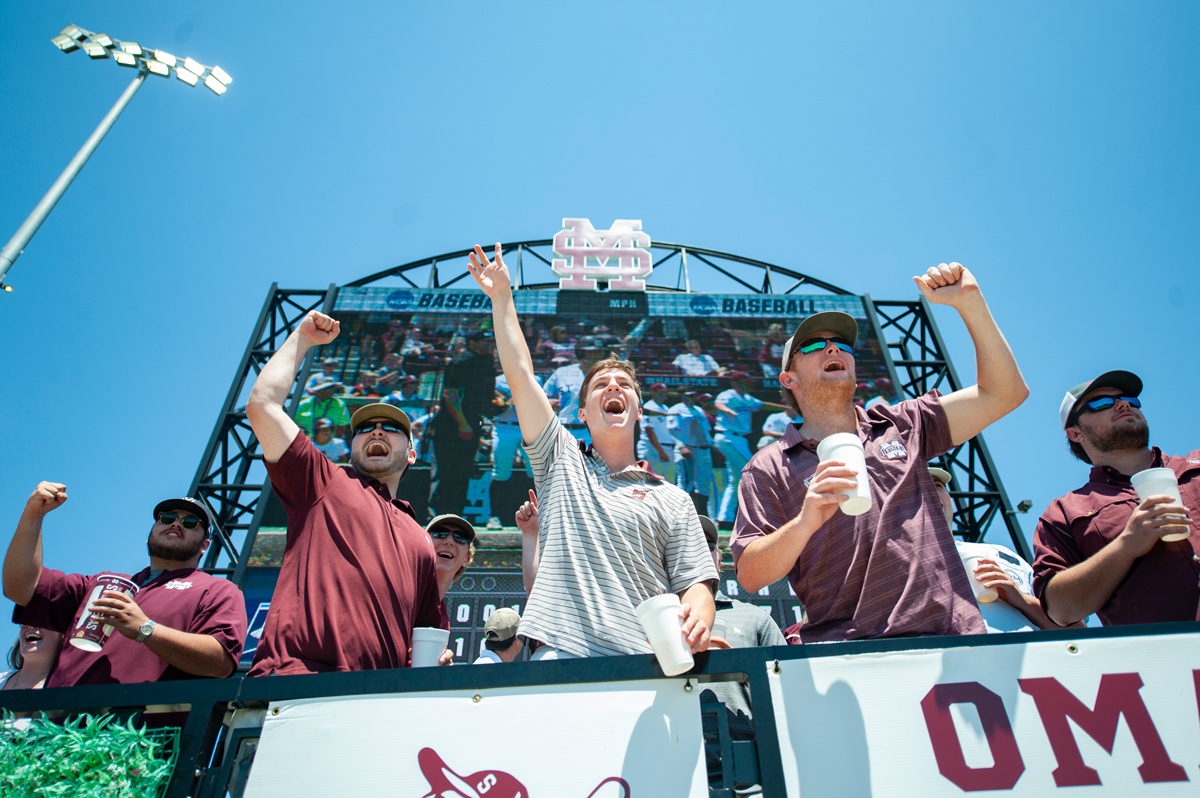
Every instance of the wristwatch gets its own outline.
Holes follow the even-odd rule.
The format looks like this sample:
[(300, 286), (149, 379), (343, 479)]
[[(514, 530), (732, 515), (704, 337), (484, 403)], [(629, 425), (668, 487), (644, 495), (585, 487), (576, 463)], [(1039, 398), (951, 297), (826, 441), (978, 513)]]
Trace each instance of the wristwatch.
[(149, 620), (139, 627), (138, 633), (135, 638), (135, 642), (142, 643), (151, 636), (156, 625), (156, 621)]

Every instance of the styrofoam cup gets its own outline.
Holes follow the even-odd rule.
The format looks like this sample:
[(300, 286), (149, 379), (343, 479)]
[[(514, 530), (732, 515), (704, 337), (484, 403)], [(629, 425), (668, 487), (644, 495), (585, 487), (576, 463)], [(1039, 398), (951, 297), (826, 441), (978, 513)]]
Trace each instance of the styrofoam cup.
[(678, 595), (668, 593), (645, 600), (636, 607), (635, 613), (645, 632), (665, 676), (674, 676), (685, 672), (693, 667), (694, 661), (691, 651), (682, 634), (682, 622), (678, 615), (682, 604)]
[(853, 516), (861, 515), (869, 510), (872, 503), (869, 482), (862, 443), (855, 433), (836, 433), (823, 439), (817, 446), (817, 454), (819, 461), (835, 460), (845, 463), (847, 467), (856, 472), (857, 488), (842, 494), (851, 497), (839, 505), (843, 513)]
[(977, 602), (982, 603), (986, 603), (994, 601), (998, 598), (998, 594), (996, 590), (983, 586), (976, 575), (975, 570), (980, 560), (985, 558), (977, 556), (970, 556), (963, 559), (963, 564), (966, 569), (969, 580)]
[[(1183, 504), (1175, 472), (1169, 468), (1160, 467), (1143, 470), (1131, 476), (1131, 483), (1138, 495), (1139, 499), (1143, 501), (1152, 496), (1165, 495), (1170, 496), (1178, 503)], [(1185, 539), (1189, 537), (1189, 531), (1185, 523), (1181, 531), (1164, 534), (1160, 539), (1167, 542), (1171, 542)]]
[(430, 667), (437, 666), (442, 653), (446, 650), (449, 638), (449, 630), (429, 627), (419, 627), (413, 629), (411, 667)]

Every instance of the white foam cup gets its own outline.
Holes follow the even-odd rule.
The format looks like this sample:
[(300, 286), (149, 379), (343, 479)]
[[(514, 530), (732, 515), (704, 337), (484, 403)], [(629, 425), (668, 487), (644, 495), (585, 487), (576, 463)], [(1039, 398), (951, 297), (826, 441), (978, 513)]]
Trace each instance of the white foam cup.
[(836, 433), (823, 439), (817, 446), (817, 454), (819, 461), (835, 460), (845, 463), (847, 467), (856, 472), (857, 487), (842, 494), (851, 497), (839, 505), (843, 513), (853, 516), (861, 515), (870, 509), (872, 502), (862, 443), (855, 433)]
[(683, 673), (692, 668), (694, 664), (693, 656), (682, 634), (682, 622), (679, 616), (681, 601), (677, 595), (668, 593), (645, 600), (635, 608), (635, 612), (653, 649), (664, 675), (673, 676)]
[(412, 652), (411, 667), (429, 667), (438, 666), (440, 658), (448, 643), (450, 630), (427, 627), (413, 628), (412, 641)]
[(986, 603), (994, 601), (998, 598), (998, 594), (996, 590), (983, 586), (976, 575), (975, 570), (981, 559), (988, 559), (978, 556), (970, 556), (963, 559), (963, 563), (970, 581), (977, 603)]
[[(1138, 495), (1139, 499), (1143, 501), (1152, 496), (1166, 495), (1172, 497), (1175, 502), (1182, 504), (1176, 473), (1169, 468), (1160, 467), (1143, 470), (1131, 476), (1131, 483)], [(1189, 531), (1185, 523), (1180, 531), (1170, 532), (1161, 536), (1161, 540), (1171, 542), (1185, 539), (1189, 537)]]

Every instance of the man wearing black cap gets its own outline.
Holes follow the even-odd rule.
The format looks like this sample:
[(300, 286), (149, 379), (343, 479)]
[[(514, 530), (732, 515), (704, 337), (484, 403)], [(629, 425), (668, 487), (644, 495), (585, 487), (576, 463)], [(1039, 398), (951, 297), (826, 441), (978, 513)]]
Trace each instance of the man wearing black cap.
[(461, 353), (444, 369), (441, 409), (430, 424), (436, 461), (432, 477), (433, 484), (430, 505), (440, 514), (461, 514), (465, 505), (468, 485), (482, 438), (482, 422), (500, 410), (492, 404), (496, 369), (494, 363), (494, 334), (487, 330), (477, 330), (467, 335), (467, 349)]
[[(804, 642), (915, 635), (987, 633), (946, 523), (927, 461), (963, 443), (1018, 406), (1029, 393), (1012, 354), (996, 324), (972, 274), (957, 263), (941, 264), (914, 279), (925, 300), (957, 309), (976, 348), (977, 383), (943, 397), (936, 390), (914, 400), (864, 409), (854, 406), (856, 321), (845, 312), (821, 312), (803, 321), (786, 345), (779, 378), (785, 400), (803, 414), (803, 424), (789, 426), (781, 443), (759, 450), (743, 472), (732, 545), (740, 583), (754, 591), (787, 576), (808, 614), (798, 638)], [(857, 437), (864, 450), (872, 505), (856, 517), (838, 510), (855, 483), (855, 472), (840, 461), (819, 459), (815, 449), (823, 439), (838, 432)]]
[[(244, 599), (235, 584), (198, 570), (199, 559), (209, 546), (213, 523), (205, 506), (191, 497), (159, 501), (153, 512), (154, 522), (148, 538), (149, 567), (128, 578), (140, 588), (134, 597), (101, 588), (96, 575), (68, 574), (42, 566), (41, 530), (44, 517), (68, 500), (64, 484), (42, 481), (28, 500), (3, 564), (4, 595), (15, 602), (14, 622), (60, 631), (67, 637), (46, 687), (173, 680), (197, 677), (224, 677), (232, 673), (241, 654), (247, 629)], [(88, 651), (70, 644), (92, 616), (115, 629), (100, 652)]]
[[(1059, 417), (1073, 455), (1093, 466), (1086, 485), (1051, 503), (1039, 520), (1035, 535), (1034, 590), (1050, 618), (1063, 625), (1096, 613), (1105, 625), (1195, 620), (1200, 602), (1200, 538), (1192, 511), (1200, 506), (1200, 449), (1182, 457), (1166, 455), (1149, 444), (1149, 429), (1141, 410), (1142, 380), (1128, 371), (1111, 371), (1069, 390), (1060, 404)], [(1170, 468), (1178, 482), (1182, 503), (1167, 495), (1153, 495), (1141, 501), (1129, 478), (1149, 468)], [(1162, 537), (1187, 532), (1188, 538), (1168, 542)]]
[(288, 513), (287, 545), (250, 676), (407, 667), (413, 627), (448, 627), (440, 609), (433, 546), (408, 503), (395, 498), (403, 473), (416, 458), (410, 444), (411, 424), (406, 414), (392, 405), (377, 403), (358, 408), (349, 421), (352, 432), (349, 466), (337, 466), (320, 453), (283, 409), (298, 370), (310, 347), (331, 343), (341, 330), (338, 321), (312, 310), (261, 370), (246, 405), (247, 417), (260, 444), (272, 489)]

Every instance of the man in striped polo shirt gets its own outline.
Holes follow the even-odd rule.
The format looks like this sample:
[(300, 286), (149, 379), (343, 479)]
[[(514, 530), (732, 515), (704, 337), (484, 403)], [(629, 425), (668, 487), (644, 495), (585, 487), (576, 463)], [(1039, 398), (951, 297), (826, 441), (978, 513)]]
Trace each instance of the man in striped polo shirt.
[(650, 471), (636, 456), (637, 425), (642, 416), (640, 389), (630, 363), (612, 358), (591, 366), (581, 387), (578, 417), (589, 429), (593, 444), (586, 449), (566, 430), (534, 376), (533, 363), (513, 304), (510, 276), (497, 243), (493, 262), (476, 246), (470, 257), (470, 271), (492, 302), (496, 343), (533, 470), (539, 505), (539, 569), (521, 619), (519, 634), (543, 644), (533, 659), (551, 659), (652, 652), (633, 609), (648, 598), (670, 592), (681, 596), (684, 636), (694, 652), (706, 650), (714, 612), (713, 590), (717, 577), (694, 506), (687, 494)]

